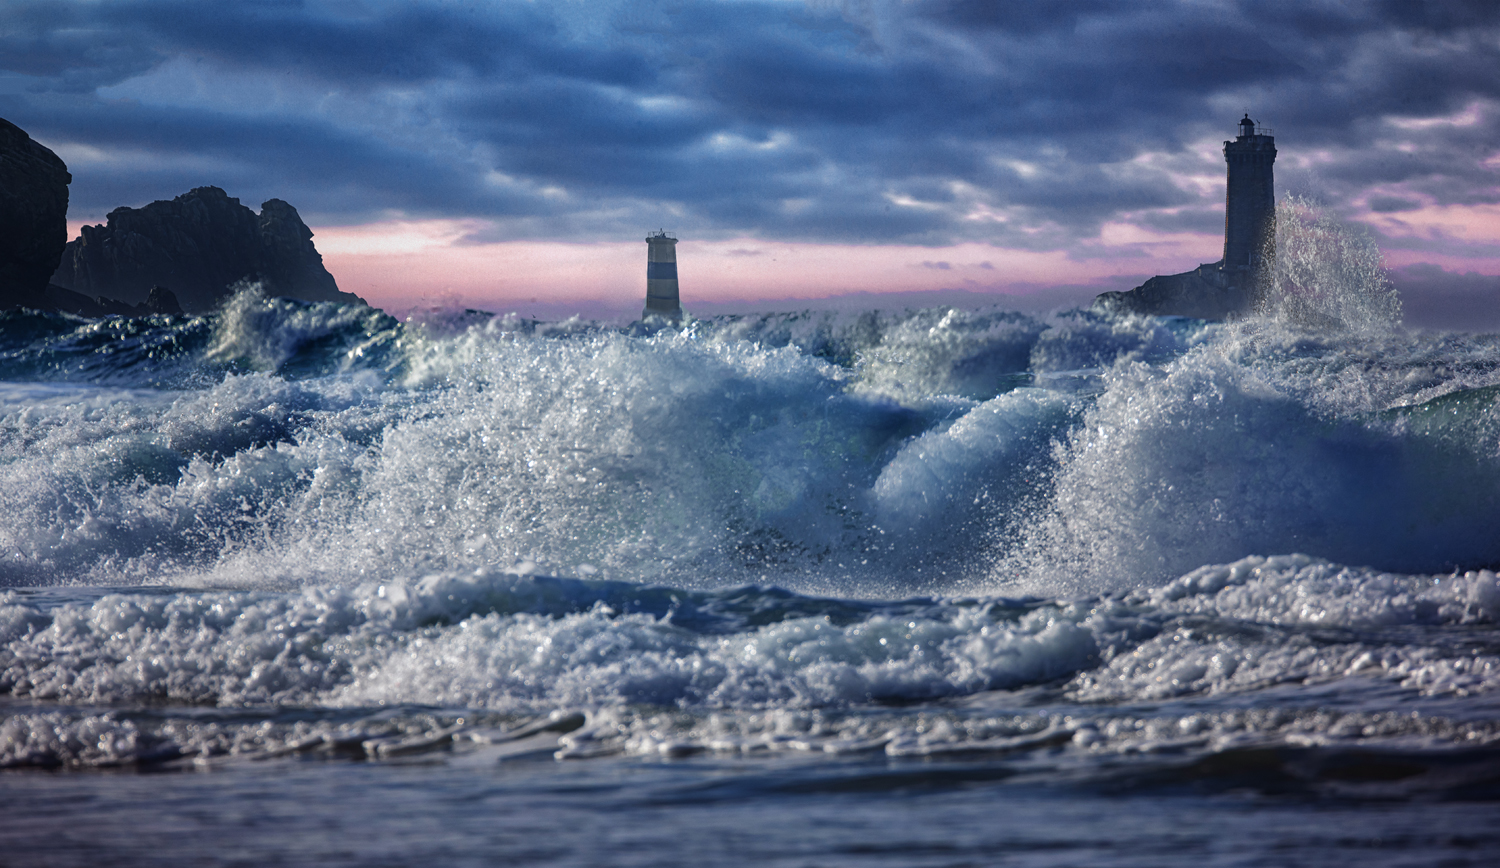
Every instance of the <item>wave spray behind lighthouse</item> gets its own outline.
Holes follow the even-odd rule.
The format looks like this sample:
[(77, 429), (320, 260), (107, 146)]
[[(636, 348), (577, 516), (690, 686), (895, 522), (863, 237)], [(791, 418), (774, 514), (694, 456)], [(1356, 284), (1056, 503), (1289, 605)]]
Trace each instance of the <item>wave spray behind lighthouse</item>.
[(642, 315), (643, 319), (655, 316), (677, 321), (681, 319), (681, 310), (675, 250), (677, 240), (662, 229), (647, 236), (648, 251), (646, 304)]

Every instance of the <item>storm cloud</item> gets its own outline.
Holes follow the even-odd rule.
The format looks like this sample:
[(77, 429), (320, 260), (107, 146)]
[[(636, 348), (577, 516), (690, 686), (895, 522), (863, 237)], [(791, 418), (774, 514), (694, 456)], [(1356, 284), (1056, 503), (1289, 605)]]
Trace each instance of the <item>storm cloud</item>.
[(0, 113), (58, 151), (73, 170), (72, 211), (90, 217), (213, 183), (254, 204), (276, 195), (294, 202), (310, 222), (350, 224), (395, 216), (484, 218), (486, 239), (636, 237), (644, 226), (690, 227), (694, 237), (940, 245), (974, 240), (1030, 250), (1084, 249), (1108, 223), (1123, 222), (1159, 231), (1217, 232), (1222, 225), (1222, 189), (1223, 161), (1217, 150), (1243, 112), (1277, 129), (1279, 187), (1311, 194), (1349, 215), (1500, 202), (1500, 8), (1491, 2), (1128, 2), (1014, 3), (971, 0), (792, 2), (779, 0), (508, 3), (410, 2), (12, 2), (0, 23)]

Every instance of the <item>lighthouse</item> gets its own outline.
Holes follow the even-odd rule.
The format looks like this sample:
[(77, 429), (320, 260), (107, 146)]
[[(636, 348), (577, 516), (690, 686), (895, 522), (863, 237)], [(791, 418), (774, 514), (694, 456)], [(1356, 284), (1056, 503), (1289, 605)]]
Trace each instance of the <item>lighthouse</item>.
[(1228, 166), (1227, 176), (1225, 238), (1221, 268), (1226, 282), (1248, 288), (1275, 238), (1275, 204), (1273, 178), (1273, 165), (1277, 153), (1271, 130), (1257, 126), (1247, 115), (1239, 122), (1237, 139), (1224, 142), (1223, 151)]
[(642, 315), (643, 319), (654, 316), (670, 319), (674, 321), (680, 320), (681, 314), (675, 250), (677, 239), (660, 230), (647, 236), (648, 251), (646, 304)]
[(1252, 313), (1261, 305), (1270, 286), (1271, 269), (1265, 259), (1274, 254), (1276, 225), (1273, 168), (1277, 152), (1271, 130), (1257, 126), (1247, 113), (1239, 123), (1237, 139), (1222, 143), (1227, 166), (1226, 212), (1223, 257), (1219, 262), (1202, 264), (1187, 273), (1154, 276), (1131, 291), (1101, 293), (1093, 303), (1097, 309), (1152, 315), (1185, 316), (1209, 320), (1227, 320)]

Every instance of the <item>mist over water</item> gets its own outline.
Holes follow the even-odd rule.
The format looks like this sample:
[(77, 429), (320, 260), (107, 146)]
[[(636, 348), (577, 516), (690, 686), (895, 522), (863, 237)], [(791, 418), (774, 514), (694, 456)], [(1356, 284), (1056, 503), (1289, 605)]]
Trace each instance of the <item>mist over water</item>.
[[(8, 507), (26, 519), (7, 530), (9, 584), (142, 581), (262, 587), (326, 584), (528, 562), (545, 571), (718, 586), (753, 581), (883, 592), (983, 577), (994, 532), (1014, 524), (1012, 501), (1042, 484), (1053, 440), (1066, 434), (1098, 365), (1126, 357), (1161, 359), (1182, 346), (1183, 338), (1154, 323), (1112, 323), (1081, 312), (1045, 322), (1009, 312), (731, 318), (642, 335), (583, 324), (542, 325), (501, 318), (403, 323), (349, 308), (305, 306), (244, 293), (212, 321), (137, 321), (127, 327), (142, 334), (104, 371), (83, 370), (74, 358), (96, 353), (79, 335), (106, 327), (55, 325), (57, 336), (12, 356), (56, 358), (33, 385), (15, 385), (17, 406), (9, 415)], [(163, 354), (157, 332), (186, 336)], [(166, 371), (176, 379), (168, 389), (150, 389)]]
[[(1490, 338), (1406, 332), (1371, 311), (1395, 312), (1383, 294), (1357, 288), (1316, 301), (1280, 303), (1277, 315), (1222, 325), (1068, 312), (1038, 318), (1006, 311), (756, 315), (690, 322), (686, 328), (645, 331), (472, 315), (400, 322), (365, 309), (272, 300), (247, 290), (216, 316), (82, 322), (24, 312), (6, 315), (40, 333), (5, 352), (4, 487), (6, 584), (179, 584), (277, 589), (526, 564), (528, 570), (705, 588), (767, 582), (795, 589), (858, 596), (938, 592), (1070, 593), (1128, 589), (1250, 555), (1297, 552), (1389, 570), (1438, 572), (1497, 563), (1496, 351)], [(1291, 217), (1279, 268), (1308, 281)], [(1313, 302), (1359, 322), (1343, 329), (1304, 325)], [(1353, 281), (1367, 262), (1353, 254), (1324, 269), (1330, 281)], [(1319, 224), (1312, 247), (1336, 246)]]
[(1266, 251), (1266, 261), (1273, 263), (1266, 293), (1265, 314), (1279, 321), (1353, 330), (1384, 330), (1401, 323), (1401, 300), (1384, 268), (1383, 256), (1367, 231), (1343, 223), (1312, 199), (1287, 194), (1277, 203), (1274, 249)]

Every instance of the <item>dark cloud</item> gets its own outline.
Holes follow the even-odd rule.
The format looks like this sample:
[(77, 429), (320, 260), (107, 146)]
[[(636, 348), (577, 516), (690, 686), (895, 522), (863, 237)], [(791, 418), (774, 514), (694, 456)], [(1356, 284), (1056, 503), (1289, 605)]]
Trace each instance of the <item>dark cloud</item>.
[[(1219, 156), (1190, 148), (1229, 137), (1240, 111), (1277, 127), (1285, 180), (1307, 180), (1331, 208), (1398, 213), (1425, 205), (1500, 202), (1500, 13), (1494, 3), (1347, 3), (1334, 0), (1013, 3), (945, 0), (786, 3), (769, 0), (622, 0), (476, 3), (361, 0), (204, 4), (195, 0), (12, 0), (0, 33), (0, 110), (43, 141), (74, 154), (73, 208), (97, 213), (214, 183), (247, 200), (283, 196), (316, 221), (359, 221), (390, 214), (491, 218), (494, 237), (628, 237), (666, 221), (696, 236), (933, 244), (977, 240), (1030, 249), (1071, 248), (1122, 216), (1158, 231), (1218, 231), (1222, 195), (1185, 182), (1185, 176), (1223, 173)], [(1300, 155), (1316, 172), (1294, 171)]]
[(1378, 213), (1389, 213), (1415, 210), (1421, 207), (1421, 203), (1411, 199), (1388, 196), (1375, 196), (1370, 198), (1368, 205), (1371, 210)]
[(0, 29), (0, 73), (10, 73), (21, 78), (11, 80), (30, 92), (87, 93), (146, 72), (167, 57), (133, 38), (130, 32), (92, 22), (85, 10), (68, 3), (8, 4), (3, 10), (4, 24)]
[(1221, 205), (1218, 209), (1208, 208), (1185, 208), (1172, 211), (1156, 211), (1146, 212), (1138, 217), (1134, 222), (1149, 228), (1168, 233), (1191, 232), (1210, 234), (1223, 233), (1225, 220), (1224, 210)]

